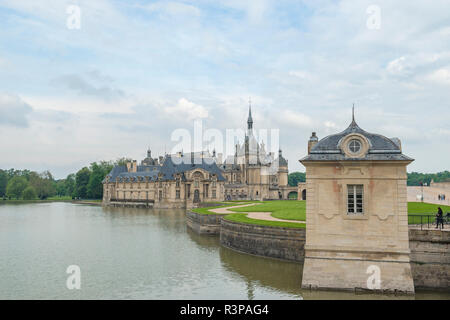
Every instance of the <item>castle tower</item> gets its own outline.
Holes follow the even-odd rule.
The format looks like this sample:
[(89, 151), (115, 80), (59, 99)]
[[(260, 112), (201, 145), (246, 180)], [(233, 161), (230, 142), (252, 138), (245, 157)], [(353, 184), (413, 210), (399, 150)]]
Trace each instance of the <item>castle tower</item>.
[(305, 258), (302, 282), (302, 288), (353, 290), (357, 288), (376, 289), (414, 293), (414, 288), (410, 264), (408, 230), (406, 173), (406, 167), (414, 160), (402, 154), (398, 143), (381, 135), (368, 133), (359, 127), (353, 117), (353, 121), (345, 131), (325, 138), (317, 142), (310, 138), (313, 144), (308, 155), (299, 161), (306, 167), (307, 193)]

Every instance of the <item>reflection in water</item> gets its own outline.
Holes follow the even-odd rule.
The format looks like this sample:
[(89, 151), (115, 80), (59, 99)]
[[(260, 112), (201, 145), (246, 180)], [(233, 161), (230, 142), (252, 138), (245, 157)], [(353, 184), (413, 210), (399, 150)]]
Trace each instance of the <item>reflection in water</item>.
[(301, 298), (301, 285), (302, 265), (298, 263), (290, 262), (244, 254), (221, 246), (219, 251), (222, 265), (228, 272), (234, 273), (239, 275), (246, 281), (248, 290), (248, 299), (253, 299), (253, 285), (255, 284), (273, 289), (279, 292), (283, 292), (291, 294), (297, 297)]

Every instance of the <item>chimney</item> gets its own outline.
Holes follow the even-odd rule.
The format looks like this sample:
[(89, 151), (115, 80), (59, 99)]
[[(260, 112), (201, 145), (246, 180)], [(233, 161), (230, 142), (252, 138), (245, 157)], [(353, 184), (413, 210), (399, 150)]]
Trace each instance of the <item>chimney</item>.
[(308, 142), (308, 154), (310, 154), (311, 153), (311, 149), (317, 144), (319, 140), (316, 134), (316, 132), (312, 132), (312, 136), (310, 138)]

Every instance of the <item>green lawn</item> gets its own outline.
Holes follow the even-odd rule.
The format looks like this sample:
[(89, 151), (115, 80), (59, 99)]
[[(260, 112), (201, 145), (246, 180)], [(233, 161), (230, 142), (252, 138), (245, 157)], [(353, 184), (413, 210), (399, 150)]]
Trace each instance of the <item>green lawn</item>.
[(303, 223), (287, 222), (273, 221), (254, 219), (248, 218), (246, 214), (243, 214), (238, 213), (234, 214), (231, 214), (224, 217), (225, 220), (242, 223), (258, 225), (267, 226), (277, 227), (294, 228), (304, 228), (307, 226)]
[(230, 211), (237, 212), (272, 212), (272, 216), (276, 218), (287, 220), (306, 221), (306, 201), (282, 200), (277, 200), (275, 201), (266, 201), (254, 206), (244, 207), (240, 208), (230, 209)]
[[(271, 212), (273, 217), (286, 220), (302, 221), (306, 221), (306, 201), (280, 200), (274, 201), (241, 201), (248, 203), (259, 203), (254, 206), (230, 209), (229, 210), (237, 213), (235, 214), (231, 214), (224, 217), (228, 220), (232, 221), (259, 225), (285, 227), (304, 228), (305, 224), (261, 220), (248, 218), (244, 213), (249, 212)], [(430, 215), (429, 222), (434, 223), (434, 217), (437, 212), (438, 205), (426, 203), (409, 202), (408, 205), (409, 224), (417, 224), (421, 222), (419, 215)], [(229, 206), (235, 204), (227, 201), (220, 206), (193, 209), (192, 211), (203, 214), (216, 214), (209, 211), (211, 209)], [(440, 206), (444, 212), (444, 216), (448, 212), (450, 212), (450, 206)], [(422, 223), (427, 223), (427, 218), (422, 218)]]
[(435, 223), (435, 217), (437, 213), (438, 209), (436, 208), (440, 207), (443, 211), (444, 217), (448, 211), (450, 213), (450, 206), (440, 205), (427, 203), (415, 202), (408, 202), (408, 224), (421, 224)]
[(440, 207), (443, 211), (445, 216), (446, 212), (450, 212), (450, 206), (440, 205), (427, 203), (415, 202), (409, 202), (408, 205), (408, 214), (419, 214), (424, 215), (428, 214), (434, 216), (437, 212), (437, 208)]

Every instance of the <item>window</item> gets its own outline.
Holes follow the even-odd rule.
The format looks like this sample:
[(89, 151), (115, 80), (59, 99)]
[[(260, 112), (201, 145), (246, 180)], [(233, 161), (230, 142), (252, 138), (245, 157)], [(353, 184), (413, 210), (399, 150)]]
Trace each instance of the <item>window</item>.
[(159, 199), (161, 202), (162, 198), (162, 191), (159, 191)]
[(361, 142), (358, 140), (354, 139), (350, 141), (348, 147), (349, 145), (349, 148), (350, 152), (355, 154), (359, 152), (361, 149)]
[(176, 187), (180, 187), (180, 180), (181, 179), (177, 178), (176, 183)]
[(180, 199), (180, 190), (176, 190), (176, 199)]
[(363, 185), (348, 185), (348, 214), (362, 214), (364, 213), (363, 206)]
[(194, 187), (197, 188), (199, 187), (199, 180), (197, 179), (195, 179), (194, 183)]
[(214, 188), (212, 191), (212, 198), (216, 198), (216, 191)]

